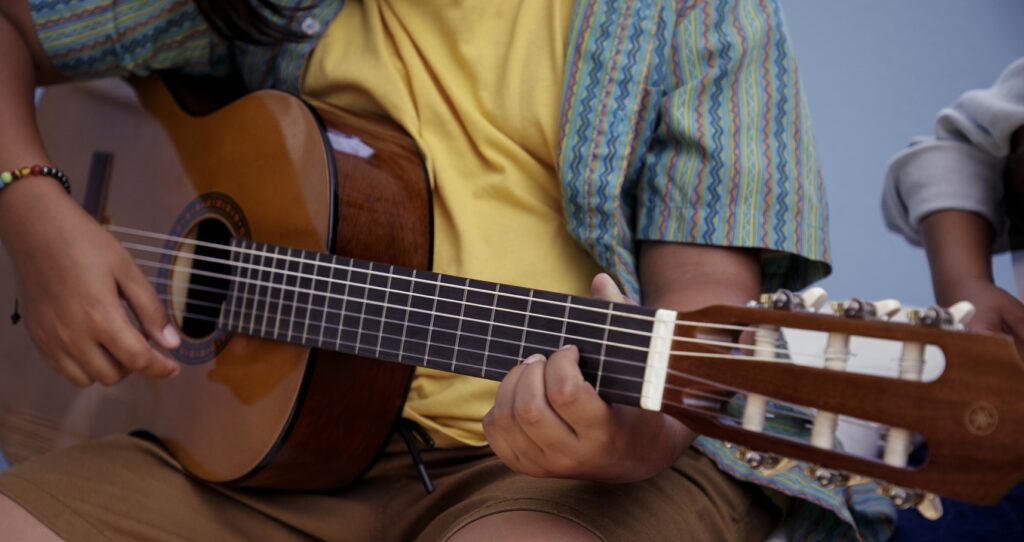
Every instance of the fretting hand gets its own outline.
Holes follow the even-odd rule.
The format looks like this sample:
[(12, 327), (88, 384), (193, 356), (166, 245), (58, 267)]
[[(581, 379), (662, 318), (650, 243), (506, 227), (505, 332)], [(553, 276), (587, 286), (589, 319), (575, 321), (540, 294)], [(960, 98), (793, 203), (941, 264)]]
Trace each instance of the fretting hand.
[[(528, 358), (509, 373), (500, 386), (494, 406), (484, 419), (484, 431), (496, 455), (515, 472), (542, 477), (555, 477), (620, 482), (635, 481), (649, 477), (668, 467), (689, 445), (695, 435), (679, 422), (663, 414), (621, 405), (610, 405), (601, 399), (591, 384), (585, 381), (579, 367), (579, 353), (575, 346), (566, 346), (546, 358), (538, 354)], [(597, 275), (592, 286), (595, 297), (609, 301), (625, 301), (608, 275)]]

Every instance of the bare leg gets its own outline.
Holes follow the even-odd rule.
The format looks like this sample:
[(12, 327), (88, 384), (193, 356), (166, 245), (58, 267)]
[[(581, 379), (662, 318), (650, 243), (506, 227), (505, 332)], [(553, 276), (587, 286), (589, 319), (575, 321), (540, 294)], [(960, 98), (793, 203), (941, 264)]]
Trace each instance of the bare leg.
[(16, 540), (48, 542), (58, 542), (62, 539), (37, 520), (28, 512), (5, 496), (0, 493), (0, 525), (4, 525), (4, 537), (9, 537), (10, 540)]
[(450, 538), (448, 542), (477, 542), (481, 541), (496, 542), (542, 541), (577, 542), (596, 542), (601, 540), (588, 530), (574, 522), (549, 513), (531, 511), (511, 511), (491, 515), (472, 522), (458, 531)]

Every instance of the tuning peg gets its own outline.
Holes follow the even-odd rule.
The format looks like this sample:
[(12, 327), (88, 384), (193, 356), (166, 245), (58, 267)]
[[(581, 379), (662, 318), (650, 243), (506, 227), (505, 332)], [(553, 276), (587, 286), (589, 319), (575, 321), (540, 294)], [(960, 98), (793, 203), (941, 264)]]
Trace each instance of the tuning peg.
[(942, 503), (938, 496), (930, 493), (926, 493), (917, 507), (918, 512), (927, 519), (934, 521), (940, 519), (944, 513)]
[(737, 447), (735, 456), (751, 468), (759, 471), (766, 476), (774, 476), (791, 468), (797, 463), (794, 460), (769, 453), (759, 452), (742, 447)]
[(833, 303), (833, 310), (836, 314), (850, 318), (873, 319), (888, 319), (895, 315), (902, 307), (901, 303), (897, 300), (893, 299), (885, 299), (873, 302), (864, 300), (859, 298), (853, 298), (848, 301)]
[(902, 304), (896, 299), (886, 299), (874, 302), (875, 308), (876, 316), (887, 319), (891, 318), (897, 314), (902, 308)]
[(975, 307), (970, 301), (960, 301), (951, 306), (947, 309), (951, 315), (954, 325), (967, 325), (973, 317), (975, 313)]
[(943, 514), (943, 509), (940, 498), (934, 494), (915, 490), (909, 490), (905, 488), (888, 483), (881, 483), (878, 490), (881, 495), (889, 497), (898, 508), (903, 509), (916, 508), (921, 515), (927, 519), (932, 520), (938, 520)]
[(805, 468), (805, 473), (816, 481), (824, 488), (844, 488), (868, 483), (874, 480), (860, 475), (829, 469), (816, 465), (810, 465)]
[(806, 473), (824, 488), (837, 488), (846, 487), (849, 479), (847, 474), (815, 465), (811, 465), (806, 468)]
[(822, 287), (813, 287), (806, 290), (800, 294), (804, 306), (809, 310), (816, 312), (822, 308), (827, 300), (827, 293)]
[(947, 308), (945, 308), (933, 305), (924, 310), (920, 317), (920, 324), (925, 326), (951, 328), (962, 328), (973, 317), (975, 310), (974, 305), (967, 301), (961, 301)]
[(760, 305), (780, 310), (809, 311), (816, 311), (821, 308), (827, 298), (827, 293), (823, 288), (815, 287), (798, 294), (786, 289), (779, 289), (773, 294), (765, 294), (761, 296)]

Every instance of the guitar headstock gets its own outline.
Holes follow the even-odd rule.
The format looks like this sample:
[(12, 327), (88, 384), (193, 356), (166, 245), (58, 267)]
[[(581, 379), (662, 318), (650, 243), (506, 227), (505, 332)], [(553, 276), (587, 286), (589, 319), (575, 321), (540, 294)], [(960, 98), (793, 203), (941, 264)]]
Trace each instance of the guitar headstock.
[[(808, 474), (826, 487), (850, 485), (869, 480), (880, 481), (881, 490), (901, 506), (918, 506), (926, 516), (942, 513), (931, 508), (937, 501), (931, 493), (979, 503), (994, 503), (1024, 476), (1024, 368), (1009, 338), (963, 332), (962, 325), (974, 311), (966, 302), (949, 308), (931, 307), (922, 311), (901, 311), (898, 302), (887, 300), (873, 303), (858, 299), (835, 303), (822, 312), (823, 292), (817, 289), (801, 295), (782, 290), (746, 307), (715, 306), (678, 316), (662, 408), (695, 431), (731, 443), (740, 459), (770, 475), (796, 467), (795, 459), (809, 463)], [(808, 439), (763, 432), (765, 416), (785, 419), (811, 435)], [(866, 426), (867, 446), (843, 447), (835, 440), (837, 426)], [(724, 342), (716, 330), (731, 331), (739, 340)], [(790, 351), (782, 335), (802, 337)], [(926, 457), (910, 457), (912, 448), (926, 448)], [(735, 401), (737, 391), (746, 401)]]

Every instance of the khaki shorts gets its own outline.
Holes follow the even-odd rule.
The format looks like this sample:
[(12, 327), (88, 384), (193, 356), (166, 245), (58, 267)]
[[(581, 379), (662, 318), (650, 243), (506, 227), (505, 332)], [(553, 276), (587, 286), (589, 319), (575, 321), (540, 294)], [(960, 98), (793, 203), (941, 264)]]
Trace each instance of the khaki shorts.
[(317, 540), (356, 541), (443, 540), (473, 520), (505, 511), (541, 511), (569, 519), (610, 541), (764, 540), (779, 520), (779, 512), (760, 490), (727, 477), (692, 448), (671, 469), (645, 482), (617, 485), (557, 479), (541, 479), (513, 474), (485, 448), (427, 451), (423, 457), (437, 490), (429, 496), (424, 491), (407, 452), (396, 442), (362, 480), (339, 492), (310, 494), (231, 489), (202, 483), (184, 475), (175, 461), (161, 447), (142, 439), (123, 436), (58, 451), (0, 474), (0, 490), (68, 541), (152, 540), (240, 541)]

